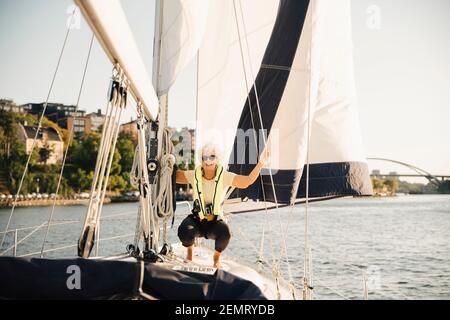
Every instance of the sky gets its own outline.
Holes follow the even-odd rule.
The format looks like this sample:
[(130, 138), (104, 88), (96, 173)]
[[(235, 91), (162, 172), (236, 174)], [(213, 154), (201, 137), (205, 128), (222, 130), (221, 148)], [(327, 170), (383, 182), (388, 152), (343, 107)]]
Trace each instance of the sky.
[[(393, 159), (413, 164), (434, 174), (450, 175), (450, 39), (450, 2), (446, 0), (352, 0), (352, 15), (355, 73), (358, 102), (358, 108), (364, 146), (367, 156)], [(20, 104), (45, 101), (66, 31), (66, 25), (74, 6), (71, 0), (0, 0), (0, 98), (9, 98)], [(92, 32), (82, 18), (79, 27), (71, 30), (66, 48), (50, 101), (75, 105)], [(94, 42), (84, 90), (79, 107), (89, 112), (105, 108), (106, 98), (112, 66), (98, 43)], [(149, 74), (151, 74), (154, 24), (154, 0), (122, 0), (123, 7)], [(180, 75), (169, 96), (169, 125), (176, 127), (195, 127), (195, 60)], [(406, 169), (394, 165), (370, 161), (369, 168), (402, 173), (412, 173)], [(130, 107), (123, 120), (128, 122), (135, 114)]]

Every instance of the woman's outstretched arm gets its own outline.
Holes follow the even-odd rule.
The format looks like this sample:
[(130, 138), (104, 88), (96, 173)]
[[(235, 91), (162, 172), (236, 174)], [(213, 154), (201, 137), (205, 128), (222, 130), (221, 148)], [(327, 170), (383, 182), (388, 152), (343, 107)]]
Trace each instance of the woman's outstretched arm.
[(263, 166), (263, 164), (260, 160), (254, 168), (249, 175), (236, 175), (233, 180), (232, 185), (234, 187), (244, 189), (246, 188), (255, 182)]
[(268, 160), (269, 156), (270, 156), (269, 149), (265, 149), (262, 154), (259, 161), (249, 175), (236, 175), (233, 180), (232, 185), (234, 187), (244, 189), (246, 188), (255, 182), (259, 175), (264, 165)]

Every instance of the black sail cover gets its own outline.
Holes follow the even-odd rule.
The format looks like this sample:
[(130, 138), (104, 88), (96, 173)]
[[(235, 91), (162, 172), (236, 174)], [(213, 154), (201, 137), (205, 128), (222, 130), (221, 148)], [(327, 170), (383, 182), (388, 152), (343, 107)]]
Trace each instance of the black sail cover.
[[(319, 198), (341, 196), (363, 196), (372, 194), (371, 182), (361, 140), (357, 114), (353, 72), (350, 6), (349, 1), (297, 0), (280, 0), (276, 18), (255, 78), (241, 99), (241, 106), (228, 106), (228, 113), (237, 112), (239, 117), (223, 117), (222, 111), (214, 109), (208, 98), (211, 94), (206, 90), (213, 90), (215, 78), (207, 78), (207, 70), (202, 68), (202, 54), (213, 57), (214, 47), (206, 46), (200, 53), (200, 64), (199, 115), (197, 121), (210, 127), (218, 126), (222, 128), (233, 127), (235, 132), (234, 141), (224, 139), (225, 151), (231, 151), (228, 161), (229, 171), (247, 176), (255, 166), (257, 156), (263, 151), (265, 140), (270, 145), (271, 153), (270, 166), (264, 168), (260, 179), (246, 189), (235, 189), (229, 198), (236, 198), (290, 204), (305, 198), (306, 194), (307, 153), (309, 149), (309, 198)], [(198, 133), (204, 141), (209, 142), (207, 129), (203, 124)], [(252, 40), (252, 30), (247, 30), (247, 34), (241, 36)], [(220, 91), (216, 89), (214, 99), (221, 99)], [(241, 40), (242, 50), (246, 51), (245, 40)], [(251, 15), (252, 11), (242, 13), (244, 17)], [(240, 33), (246, 32), (241, 25)], [(227, 76), (224, 72), (220, 81)], [(206, 82), (202, 86), (202, 76)], [(308, 137), (308, 118), (310, 133)], [(247, 79), (250, 73), (247, 69)], [(223, 91), (229, 90), (224, 86)]]
[[(0, 299), (129, 299), (139, 297), (138, 288), (140, 273), (140, 262), (77, 259), (34, 259), (7, 257), (0, 257)], [(250, 281), (240, 278), (220, 269), (213, 275), (177, 271), (161, 267), (153, 263), (146, 263), (144, 272), (143, 291), (156, 299), (185, 300), (228, 299), (266, 299), (260, 289)]]

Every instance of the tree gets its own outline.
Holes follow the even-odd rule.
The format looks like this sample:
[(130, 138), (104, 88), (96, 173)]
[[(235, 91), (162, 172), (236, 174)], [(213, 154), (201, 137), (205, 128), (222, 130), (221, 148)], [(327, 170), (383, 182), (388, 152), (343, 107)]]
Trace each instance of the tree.
[(98, 151), (101, 137), (99, 133), (95, 132), (91, 132), (78, 141), (74, 140), (72, 145), (69, 150), (68, 159), (68, 164), (74, 166), (74, 172), (78, 168), (80, 168), (87, 172), (95, 168)]
[(118, 138), (117, 145), (117, 149), (121, 157), (119, 163), (121, 166), (121, 171), (124, 172), (130, 172), (131, 170), (134, 158), (135, 150), (135, 145), (132, 139), (132, 138), (131, 134), (122, 132), (124, 133), (120, 133)]
[[(0, 110), (0, 157), (4, 170), (4, 176), (8, 175), (8, 188), (12, 193), (16, 192), (28, 157), (18, 124), (26, 122), (30, 125), (37, 125), (37, 121), (34, 116), (27, 114), (26, 115)], [(83, 191), (90, 189), (92, 182), (102, 133), (92, 132), (77, 140), (73, 140), (69, 150), (60, 191), (65, 192), (72, 190)], [(50, 193), (56, 191), (61, 166), (47, 164), (53, 150), (47, 143), (40, 148), (34, 148), (29, 168), (22, 187), (21, 193), (36, 191), (36, 182), (39, 178), (39, 191)], [(130, 134), (121, 133), (118, 138), (111, 166), (108, 190), (122, 191), (132, 189), (129, 181), (130, 173), (134, 158), (135, 144)], [(68, 131), (62, 129), (56, 124), (44, 118), (42, 127), (52, 127), (58, 131), (63, 139), (67, 149)]]
[(370, 179), (372, 180), (372, 184), (374, 191), (381, 191), (383, 188), (383, 181), (379, 179), (375, 178)]
[(51, 121), (44, 117), (42, 124), (43, 127), (50, 127), (55, 129), (60, 135), (64, 143), (65, 150), (68, 146), (69, 147), (68, 145), (70, 133), (70, 131), (66, 129), (60, 127), (55, 123)]
[(17, 137), (17, 133), (18, 129), (16, 124), (18, 120), (16, 114), (2, 110), (0, 110), (0, 128), (2, 128), (3, 135), (1, 143), (4, 151), (4, 158), (7, 159), (10, 157), (10, 153), (12, 144), (15, 137)]
[(51, 146), (46, 142), (43, 147), (39, 149), (38, 154), (39, 152), (39, 159), (41, 163), (47, 164), (47, 162), (51, 156), (51, 155), (53, 152), (53, 150)]
[(411, 194), (422, 194), (423, 192), (424, 184), (418, 183), (411, 183), (404, 181), (399, 181), (399, 185), (397, 189), (397, 192)]
[[(18, 124), (26, 121), (29, 125), (33, 125), (36, 123), (36, 119), (31, 115), (27, 114), (25, 115), (17, 113), (0, 110), (0, 128), (2, 128), (3, 134), (1, 143), (4, 151), (2, 162), (8, 175), (8, 187), (11, 192), (16, 193), (25, 168), (25, 165), (28, 158), (23, 140), (20, 137), (20, 129)], [(32, 165), (39, 157), (38, 151), (35, 148), (30, 159)], [(24, 182), (22, 192), (27, 192), (28, 181), (26, 176)]]
[(91, 188), (94, 173), (91, 171), (87, 172), (80, 168), (78, 168), (76, 172), (72, 173), (69, 178), (69, 182), (71, 187), (79, 192), (85, 191)]
[(387, 179), (384, 182), (384, 184), (387, 188), (390, 193), (395, 194), (396, 191), (398, 186), (398, 180), (396, 179)]
[(119, 175), (114, 175), (110, 176), (108, 181), (108, 185), (107, 187), (109, 191), (120, 191), (124, 190), (127, 186), (127, 183), (123, 177)]
[(10, 156), (7, 161), (6, 165), (9, 175), (9, 188), (16, 194), (19, 184), (19, 183), (24, 171), (26, 162), (28, 157), (25, 151), (25, 147), (23, 143), (17, 143), (11, 150)]
[[(85, 190), (89, 187), (92, 182), (93, 172), (95, 168), (101, 137), (100, 133), (96, 132), (92, 132), (84, 135), (82, 139), (78, 141), (74, 141), (72, 146), (69, 150), (68, 162), (69, 170), (69, 182), (72, 187), (80, 191)], [(116, 144), (116, 147), (111, 165), (110, 174), (108, 185), (108, 190), (124, 190), (128, 185), (128, 181), (122, 175), (124, 171), (123, 168), (127, 170), (131, 170), (132, 160), (131, 154), (134, 158), (134, 152), (133, 145), (128, 136), (122, 135)]]

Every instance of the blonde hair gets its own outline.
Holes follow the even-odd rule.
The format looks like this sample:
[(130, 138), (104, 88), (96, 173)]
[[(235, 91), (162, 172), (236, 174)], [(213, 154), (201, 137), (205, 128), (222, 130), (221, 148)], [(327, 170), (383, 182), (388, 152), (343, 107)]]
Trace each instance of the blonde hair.
[(200, 164), (202, 161), (202, 156), (205, 154), (211, 155), (215, 155), (216, 157), (217, 163), (220, 163), (222, 159), (222, 152), (218, 145), (215, 144), (211, 142), (203, 145), (201, 149), (199, 149), (197, 156), (197, 158)]

